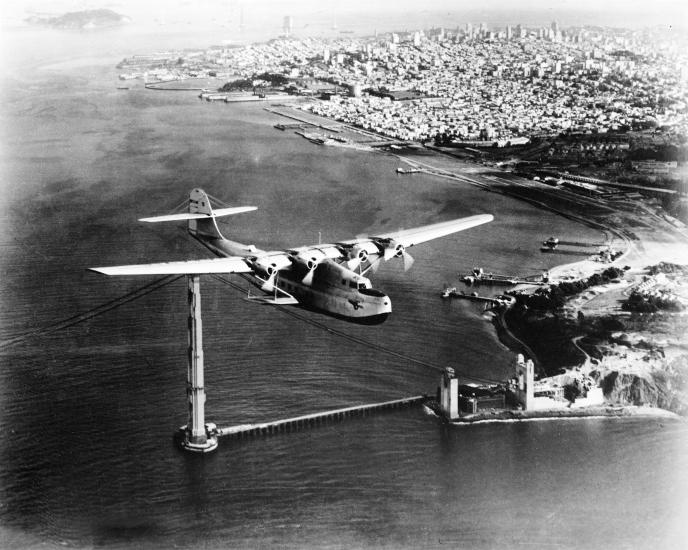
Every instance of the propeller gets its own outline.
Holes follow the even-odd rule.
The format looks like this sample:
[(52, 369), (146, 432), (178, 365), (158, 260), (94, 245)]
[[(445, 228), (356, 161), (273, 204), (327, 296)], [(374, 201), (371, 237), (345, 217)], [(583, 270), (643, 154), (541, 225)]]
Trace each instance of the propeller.
[(274, 284), (278, 271), (273, 264), (267, 268), (268, 277), (266, 281), (261, 285), (261, 290), (268, 292), (272, 292), (275, 288)]
[(370, 263), (368, 267), (361, 272), (361, 275), (365, 275), (368, 271), (373, 271), (371, 272), (376, 273), (378, 271), (381, 264), (382, 256), (379, 256), (376, 258), (371, 262)]
[(302, 280), (302, 283), (308, 286), (312, 286), (313, 276), (314, 272), (318, 265), (317, 258), (313, 257), (307, 261), (306, 265), (308, 269), (308, 273), (304, 277)]
[(369, 256), (367, 251), (364, 249), (359, 249), (355, 248), (352, 250), (353, 256), (347, 262), (347, 266), (350, 270), (354, 270), (367, 261)]
[(402, 257), (404, 265), (404, 270), (406, 271), (410, 269), (414, 262), (413, 258), (405, 249), (404, 245), (391, 240), (388, 246), (384, 250), (384, 256), (385, 262), (395, 257)]
[(271, 254), (260, 257), (255, 257), (249, 259), (255, 272), (266, 279), (262, 284), (260, 288), (264, 291), (269, 293), (276, 289), (275, 282), (279, 272), (290, 267), (293, 261), (285, 254)]
[(346, 266), (353, 271), (357, 269), (361, 272), (363, 271), (362, 266), (367, 263), (371, 264), (377, 260), (382, 251), (382, 247), (376, 242), (365, 235), (358, 235), (353, 243), (349, 244), (345, 243), (343, 247), (347, 257)]

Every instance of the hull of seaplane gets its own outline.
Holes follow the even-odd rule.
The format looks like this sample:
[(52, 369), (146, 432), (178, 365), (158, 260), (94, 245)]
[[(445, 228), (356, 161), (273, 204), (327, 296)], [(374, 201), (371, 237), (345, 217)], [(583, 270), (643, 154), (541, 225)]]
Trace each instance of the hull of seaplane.
[[(391, 301), (386, 294), (371, 288), (351, 288), (349, 278), (342, 275), (349, 269), (326, 258), (316, 267), (310, 284), (303, 284), (308, 271), (296, 264), (288, 269), (282, 270), (273, 284), (278, 290), (295, 298), (302, 307), (320, 312), (355, 323), (372, 325), (383, 323), (392, 311)], [(217, 255), (223, 257), (228, 257), (240, 255), (246, 256), (255, 254), (259, 257), (270, 254), (246, 245), (225, 239), (195, 238)], [(264, 284), (266, 279), (252, 274), (244, 274), (243, 277), (260, 289)]]
[(315, 284), (308, 286), (300, 282), (300, 278), (298, 272), (282, 272), (277, 283), (278, 287), (296, 298), (302, 307), (325, 313), (332, 316), (356, 323), (372, 325), (384, 322), (392, 311), (391, 302), (388, 296), (381, 292), (374, 289), (365, 289), (348, 291), (338, 289), (334, 284), (330, 285)]

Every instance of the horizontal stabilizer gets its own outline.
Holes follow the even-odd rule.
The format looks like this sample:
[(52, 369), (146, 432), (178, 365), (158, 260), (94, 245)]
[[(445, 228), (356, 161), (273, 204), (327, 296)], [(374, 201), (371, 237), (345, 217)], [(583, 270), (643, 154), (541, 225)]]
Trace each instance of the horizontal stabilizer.
[(213, 210), (211, 214), (201, 213), (183, 213), (142, 218), (138, 221), (153, 223), (172, 221), (187, 220), (208, 219), (218, 217), (232, 215), (255, 210), (258, 208), (254, 206), (246, 206), (242, 207), (236, 207), (217, 209)]
[(245, 273), (253, 271), (240, 257), (222, 258), (183, 261), (143, 264), (89, 268), (90, 270), (112, 276), (127, 275), (150, 275), (193, 274), (230, 273)]

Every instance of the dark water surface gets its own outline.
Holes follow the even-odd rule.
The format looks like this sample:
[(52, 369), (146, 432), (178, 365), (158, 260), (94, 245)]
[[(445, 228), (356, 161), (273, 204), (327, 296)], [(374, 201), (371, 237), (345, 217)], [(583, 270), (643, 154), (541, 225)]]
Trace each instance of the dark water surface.
[[(5, 439), (0, 464), (0, 543), (7, 547), (229, 547), (546, 548), (678, 548), (684, 535), (688, 429), (684, 423), (642, 419), (593, 419), (447, 428), (418, 408), (258, 440), (221, 443), (215, 454), (200, 458), (173, 448), (171, 432), (185, 421), (186, 290), (182, 280), (75, 327), (0, 349), (0, 422)], [(496, 379), (507, 374), (514, 355), (500, 344), (482, 311), (471, 303), (441, 301), (440, 289), (477, 264), (499, 273), (532, 274), (561, 260), (538, 252), (540, 240), (556, 234), (595, 244), (603, 238), (598, 232), (517, 201), (429, 176), (398, 177), (391, 156), (322, 147), (271, 126), (280, 120), (257, 105), (207, 104), (191, 94), (117, 89), (115, 62), (124, 55), (153, 50), (154, 37), (109, 36), (46, 34), (53, 43), (37, 42), (34, 31), (3, 36), (13, 53), (3, 76), (0, 325), (1, 340), (83, 312), (144, 285), (147, 279), (108, 279), (84, 270), (89, 266), (207, 257), (206, 253), (174, 225), (143, 225), (136, 218), (170, 211), (197, 185), (232, 205), (255, 204), (260, 210), (228, 219), (221, 227), (227, 236), (265, 249), (327, 241), (486, 212), (496, 215), (494, 223), (412, 249), (416, 265), (407, 273), (390, 261), (372, 279), (391, 296), (395, 311), (384, 325), (364, 328), (305, 311), (303, 316), (426, 362)], [(264, 420), (435, 391), (437, 371), (345, 340), (269, 308), (246, 303), (241, 294), (209, 278), (202, 281), (208, 419), (222, 425)]]

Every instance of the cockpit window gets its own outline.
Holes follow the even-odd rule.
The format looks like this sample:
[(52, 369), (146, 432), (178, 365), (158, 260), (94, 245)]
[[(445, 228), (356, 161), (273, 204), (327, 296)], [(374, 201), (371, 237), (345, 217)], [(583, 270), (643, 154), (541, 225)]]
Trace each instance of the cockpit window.
[(349, 286), (352, 288), (357, 288), (357, 283), (354, 281), (349, 281)]
[(361, 282), (359, 282), (358, 285), (358, 289), (361, 290), (366, 288), (366, 287), (365, 283)]

